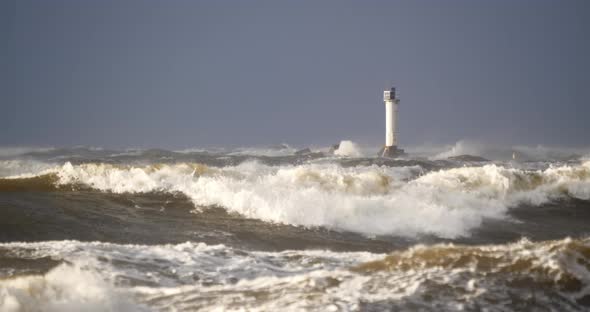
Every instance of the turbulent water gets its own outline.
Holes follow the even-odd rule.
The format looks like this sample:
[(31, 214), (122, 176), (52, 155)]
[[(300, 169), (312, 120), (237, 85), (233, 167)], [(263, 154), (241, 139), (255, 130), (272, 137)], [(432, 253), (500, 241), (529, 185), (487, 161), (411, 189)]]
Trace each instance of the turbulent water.
[[(420, 150), (398, 159), (375, 158), (349, 141), (333, 153), (311, 150), (299, 152), (285, 144), (267, 148), (220, 149), (173, 151), (161, 150), (109, 150), (92, 148), (46, 149), (0, 149), (0, 311), (114, 311), (275, 310), (348, 311), (418, 310), (425, 311), (581, 311), (590, 310), (590, 160), (573, 152), (522, 147), (480, 152), (487, 160), (470, 157), (452, 157), (475, 152), (464, 143), (436, 152)], [(517, 160), (508, 160), (515, 149), (518, 153)]]

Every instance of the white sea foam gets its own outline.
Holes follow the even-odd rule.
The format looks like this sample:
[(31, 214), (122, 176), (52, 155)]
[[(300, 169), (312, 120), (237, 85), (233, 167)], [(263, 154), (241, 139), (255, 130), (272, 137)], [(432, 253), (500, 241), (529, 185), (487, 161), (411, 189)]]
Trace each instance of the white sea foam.
[(197, 207), (216, 205), (249, 218), (303, 226), (321, 226), (337, 230), (352, 231), (371, 235), (390, 234), (410, 236), (427, 233), (449, 238), (468, 235), (470, 230), (479, 226), (485, 218), (503, 218), (508, 208), (524, 203), (537, 205), (568, 196), (583, 199), (590, 199), (590, 161), (574, 166), (551, 167), (545, 170), (527, 171), (495, 165), (449, 169), (424, 174), (420, 167), (393, 167), (361, 166), (346, 168), (333, 164), (313, 164), (272, 167), (250, 161), (234, 167), (214, 168), (192, 164), (162, 165), (142, 167), (116, 167), (104, 164), (89, 164), (74, 166), (68, 163), (56, 169), (61, 184), (82, 183), (99, 190), (120, 193), (162, 192), (183, 193), (191, 199)]
[[(50, 242), (0, 244), (0, 249), (6, 249), (24, 258), (49, 257), (66, 261), (43, 275), (12, 277), (0, 281), (0, 311), (135, 311), (147, 310), (146, 304), (157, 310), (165, 310), (172, 304), (180, 311), (202, 309), (225, 309), (237, 292), (261, 290), (274, 293), (272, 297), (280, 295), (279, 287), (283, 284), (292, 289), (316, 276), (318, 280), (334, 271), (338, 271), (363, 262), (378, 260), (385, 255), (365, 252), (334, 252), (322, 250), (269, 252), (252, 252), (237, 250), (221, 245), (210, 245), (188, 242), (175, 245), (123, 245), (95, 242), (56, 241)], [(226, 289), (227, 297), (217, 292)], [(302, 297), (302, 292), (291, 298), (297, 299)], [(248, 308), (256, 310), (255, 305)]]
[(455, 310), (462, 305), (469, 311), (485, 305), (493, 309), (510, 309), (529, 302), (530, 288), (519, 287), (518, 280), (539, 286), (534, 303), (552, 310), (576, 310), (576, 300), (590, 294), (590, 272), (587, 267), (590, 242), (586, 240), (565, 240), (534, 243), (524, 240), (512, 244), (485, 246), (459, 246), (448, 244), (429, 246), (420, 245), (388, 255), (359, 252), (336, 252), (317, 250), (271, 252), (258, 252), (239, 250), (221, 245), (210, 245), (188, 242), (175, 245), (125, 245), (68, 241), (0, 244), (0, 250), (8, 250), (22, 258), (51, 257), (65, 262), (45, 274), (0, 279), (0, 310), (5, 311), (98, 311), (169, 310), (171, 306), (179, 310), (219, 310), (290, 311), (363, 310), (363, 303), (375, 310), (386, 308), (404, 310), (421, 307), (425, 310)]
[(146, 311), (148, 309), (130, 301), (121, 292), (116, 290), (96, 272), (92, 270), (84, 269), (77, 265), (61, 264), (44, 275), (38, 275), (19, 277), (5, 280), (0, 283), (0, 311), (8, 312), (29, 311), (67, 312), (88, 311)]

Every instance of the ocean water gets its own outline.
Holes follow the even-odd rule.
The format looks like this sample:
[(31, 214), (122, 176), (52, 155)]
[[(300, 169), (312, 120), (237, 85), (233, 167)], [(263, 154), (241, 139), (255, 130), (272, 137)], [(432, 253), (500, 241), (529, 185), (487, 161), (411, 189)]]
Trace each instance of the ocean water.
[[(360, 148), (352, 142), (343, 142), (335, 154), (319, 148), (301, 154), (287, 144), (264, 148), (165, 150), (113, 150), (83, 147), (63, 149), (0, 149), (0, 311), (277, 311), (590, 311), (590, 160), (585, 151), (536, 147), (487, 148), (463, 142), (444, 148), (425, 147), (410, 149), (411, 154), (395, 159), (375, 158), (376, 148)], [(475, 153), (490, 160), (456, 156)]]

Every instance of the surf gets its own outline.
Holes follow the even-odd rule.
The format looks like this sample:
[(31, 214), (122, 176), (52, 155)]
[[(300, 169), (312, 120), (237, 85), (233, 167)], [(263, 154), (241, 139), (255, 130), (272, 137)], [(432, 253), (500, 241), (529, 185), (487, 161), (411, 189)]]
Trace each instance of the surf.
[(99, 191), (121, 194), (162, 193), (181, 194), (192, 200), (196, 211), (209, 206), (219, 206), (232, 213), (269, 222), (311, 227), (321, 227), (341, 231), (350, 231), (367, 235), (389, 235), (412, 236), (423, 234), (433, 234), (440, 237), (455, 238), (468, 235), (471, 230), (480, 226), (485, 218), (504, 219), (509, 209), (524, 204), (538, 206), (552, 201), (570, 198), (590, 200), (590, 160), (574, 165), (551, 166), (543, 170), (524, 170), (495, 164), (428, 171), (420, 166), (394, 167), (371, 165), (346, 168), (334, 163), (270, 166), (254, 161), (249, 161), (236, 166), (212, 167), (197, 163), (155, 164), (147, 165), (115, 165), (100, 163), (91, 163), (76, 165), (69, 163), (46, 170), (31, 178), (12, 177), (0, 179), (0, 191), (25, 189), (46, 190), (88, 188)]

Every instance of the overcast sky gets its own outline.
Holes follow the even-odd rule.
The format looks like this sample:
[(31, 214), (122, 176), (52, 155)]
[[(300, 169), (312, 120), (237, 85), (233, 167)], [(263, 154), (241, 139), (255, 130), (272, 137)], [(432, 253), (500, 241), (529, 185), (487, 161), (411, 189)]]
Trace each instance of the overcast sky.
[(284, 142), (299, 146), (329, 144), (348, 138), (363, 144), (380, 144), (384, 139), (384, 110), (382, 90), (395, 83), (400, 99), (400, 144), (449, 143), (464, 139), (500, 144), (588, 145), (590, 134), (590, 1), (437, 1), (92, 1), (0, 0), (0, 125), (0, 146), (62, 146), (83, 145), (113, 147), (182, 147), (266, 145)]

